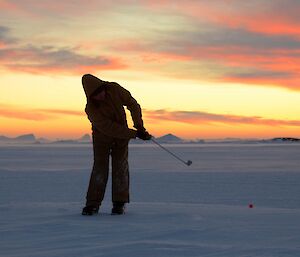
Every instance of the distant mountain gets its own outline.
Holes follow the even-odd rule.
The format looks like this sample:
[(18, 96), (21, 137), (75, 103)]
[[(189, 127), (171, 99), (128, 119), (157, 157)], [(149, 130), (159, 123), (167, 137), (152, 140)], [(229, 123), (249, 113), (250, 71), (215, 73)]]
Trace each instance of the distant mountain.
[(156, 142), (157, 141), (160, 143), (181, 143), (185, 142), (184, 140), (172, 134), (167, 134), (161, 137), (156, 138)]
[(0, 142), (5, 142), (10, 140), (12, 139), (5, 136), (2, 136), (1, 134), (0, 138)]
[(76, 141), (84, 143), (89, 142), (93, 141), (92, 140), (90, 135), (88, 134), (83, 135), (81, 138), (80, 138), (76, 140)]
[(25, 134), (13, 138), (2, 135), (0, 135), (0, 143), (5, 144), (30, 143), (39, 144), (56, 143), (65, 144), (69, 143), (73, 144), (86, 143), (91, 143), (92, 141), (90, 134), (86, 134), (81, 137), (77, 139), (62, 139), (54, 141), (46, 138), (36, 138), (34, 134)]
[(270, 140), (273, 142), (300, 142), (300, 139), (296, 138), (284, 137), (280, 138), (274, 138)]
[(67, 144), (76, 144), (87, 143), (91, 143), (92, 141), (91, 136), (88, 134), (86, 134), (81, 137), (77, 139), (63, 139), (57, 140), (51, 143)]
[(34, 134), (27, 134), (19, 136), (13, 139), (16, 141), (21, 142), (35, 142), (36, 140), (36, 138)]
[[(215, 140), (204, 140), (200, 139), (192, 140), (186, 140), (170, 133), (154, 139), (159, 143), (174, 144), (194, 144), (207, 143), (211, 144), (218, 143), (244, 143), (248, 144), (261, 143), (300, 143), (300, 139), (298, 138), (285, 137), (281, 137), (270, 139), (249, 139), (231, 138), (227, 138)], [(34, 134), (25, 134), (13, 138), (2, 135), (0, 135), (0, 144), (45, 144), (49, 143), (68, 144), (88, 144), (92, 143), (92, 139), (89, 134), (85, 134), (81, 137), (77, 139), (62, 139), (54, 141), (50, 140), (46, 138), (36, 138)], [(149, 141), (145, 141), (138, 139), (133, 140), (129, 140), (131, 144), (152, 144), (151, 140)]]
[(37, 145), (38, 144), (50, 143), (52, 141), (46, 138), (38, 138), (36, 141)]
[[(154, 137), (154, 138), (158, 143), (175, 144), (196, 144), (205, 143), (205, 141), (201, 139), (190, 140), (186, 140), (179, 137), (170, 133), (159, 137)], [(130, 140), (130, 144), (150, 144), (152, 143), (150, 139), (150, 141), (144, 141), (140, 139), (137, 138), (137, 139)]]
[(13, 138), (8, 137), (4, 136), (0, 136), (0, 142), (9, 143), (34, 143), (36, 142), (36, 138), (34, 134), (24, 134), (26, 135), (21, 135), (17, 137)]

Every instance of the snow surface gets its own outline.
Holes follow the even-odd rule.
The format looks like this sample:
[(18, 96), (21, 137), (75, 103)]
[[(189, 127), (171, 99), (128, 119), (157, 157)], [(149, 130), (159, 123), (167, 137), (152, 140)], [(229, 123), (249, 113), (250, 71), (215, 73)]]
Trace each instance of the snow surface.
[[(193, 163), (189, 168), (156, 146), (152, 145), (130, 145), (131, 186), (131, 201), (124, 216), (111, 216), (111, 193), (109, 184), (106, 196), (99, 215), (90, 217), (80, 215), (83, 205), (92, 163), (92, 145), (40, 145), (6, 146), (0, 147), (0, 257), (59, 257), (70, 256), (74, 257), (119, 256), (125, 257), (172, 256), (248, 257), (253, 256), (276, 257), (300, 257), (300, 144), (222, 144), (216, 145), (203, 144), (199, 145), (165, 145), (185, 160), (191, 159)], [(254, 204), (254, 208), (248, 208), (249, 203)]]

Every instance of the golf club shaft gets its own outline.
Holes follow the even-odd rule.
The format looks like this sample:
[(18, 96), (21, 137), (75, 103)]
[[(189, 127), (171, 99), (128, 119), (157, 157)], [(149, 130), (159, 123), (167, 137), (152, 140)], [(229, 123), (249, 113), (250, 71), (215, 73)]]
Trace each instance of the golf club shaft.
[(163, 146), (155, 140), (156, 139), (151, 138), (152, 141), (167, 152), (180, 161), (187, 165), (188, 165), (187, 162), (186, 162), (172, 152)]

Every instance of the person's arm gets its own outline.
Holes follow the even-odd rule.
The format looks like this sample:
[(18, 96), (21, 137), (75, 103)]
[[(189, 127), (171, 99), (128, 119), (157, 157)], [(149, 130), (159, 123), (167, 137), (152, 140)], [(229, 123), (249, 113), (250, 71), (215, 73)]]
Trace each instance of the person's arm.
[(121, 99), (122, 100), (122, 104), (127, 107), (128, 110), (130, 111), (133, 122), (136, 129), (144, 129), (142, 115), (141, 107), (140, 106), (137, 102), (131, 95), (129, 91), (120, 86), (121, 85), (116, 84), (117, 89)]
[(95, 128), (104, 134), (108, 136), (125, 139), (137, 138), (136, 137), (137, 132), (136, 131), (125, 126), (119, 124), (107, 118), (103, 117), (102, 116), (100, 120), (96, 115), (95, 116), (92, 110), (88, 108), (88, 105), (85, 110), (86, 113), (90, 121)]

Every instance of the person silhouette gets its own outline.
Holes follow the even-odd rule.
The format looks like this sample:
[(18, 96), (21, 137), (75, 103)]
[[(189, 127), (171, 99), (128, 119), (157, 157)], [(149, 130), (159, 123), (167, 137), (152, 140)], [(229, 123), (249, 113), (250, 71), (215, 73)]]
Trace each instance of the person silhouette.
[[(128, 153), (128, 144), (130, 140), (137, 137), (143, 140), (150, 140), (152, 136), (147, 131), (144, 127), (141, 108), (135, 99), (131, 96), (130, 92), (115, 82), (104, 81), (90, 74), (85, 74), (82, 78), (82, 84), (87, 100), (85, 111), (92, 126), (93, 152), (94, 161), (86, 197), (86, 204), (82, 211), (82, 215), (90, 215), (97, 214), (103, 200), (108, 179), (109, 171), (109, 159), (111, 155), (112, 162), (112, 198), (113, 206), (110, 214), (125, 214), (125, 204), (129, 202), (129, 176)], [(128, 127), (124, 105), (130, 111), (135, 130)]]

